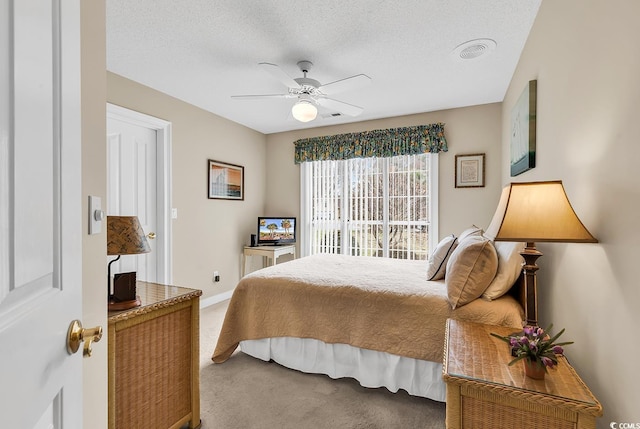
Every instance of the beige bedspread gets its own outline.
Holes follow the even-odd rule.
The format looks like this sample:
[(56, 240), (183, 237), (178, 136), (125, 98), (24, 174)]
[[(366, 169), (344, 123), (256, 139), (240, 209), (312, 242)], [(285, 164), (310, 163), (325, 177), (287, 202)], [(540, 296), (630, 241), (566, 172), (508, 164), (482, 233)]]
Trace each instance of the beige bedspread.
[(381, 258), (334, 255), (313, 255), (266, 268), (247, 275), (238, 284), (231, 298), (217, 345), (212, 357), (213, 362), (221, 363), (227, 360), (242, 340), (281, 337), (313, 338), (329, 343), (340, 343), (402, 356), (438, 362), (442, 361), (445, 325), (447, 317), (519, 328), (523, 317), (520, 305), (510, 295), (490, 302), (479, 299), (455, 310), (448, 303), (444, 281), (426, 281), (426, 261), (411, 261)]

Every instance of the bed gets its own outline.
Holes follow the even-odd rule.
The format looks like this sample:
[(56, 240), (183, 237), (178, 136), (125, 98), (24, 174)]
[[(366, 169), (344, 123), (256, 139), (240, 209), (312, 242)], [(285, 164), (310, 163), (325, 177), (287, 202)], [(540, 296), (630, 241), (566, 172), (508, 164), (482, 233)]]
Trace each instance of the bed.
[(284, 366), (304, 372), (325, 374), (333, 378), (353, 377), (366, 387), (385, 387), (394, 393), (401, 388), (413, 395), (440, 401), (445, 401), (445, 387), (441, 377), (445, 327), (447, 318), (520, 328), (523, 317), (522, 305), (510, 293), (491, 300), (477, 299), (452, 310), (445, 280), (427, 281), (425, 262), (371, 257), (319, 254), (298, 259), (259, 270), (242, 278), (232, 296), (212, 359), (216, 363), (226, 362), (239, 345), (243, 353), (267, 361), (272, 360)]

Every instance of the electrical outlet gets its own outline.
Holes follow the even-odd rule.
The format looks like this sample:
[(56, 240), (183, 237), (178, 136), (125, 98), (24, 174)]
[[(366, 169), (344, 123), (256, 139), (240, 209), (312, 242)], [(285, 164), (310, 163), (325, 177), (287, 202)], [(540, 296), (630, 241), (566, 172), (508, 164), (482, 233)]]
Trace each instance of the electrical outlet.
[(213, 281), (215, 282), (219, 282), (220, 280), (220, 276), (218, 271), (214, 271), (213, 277)]

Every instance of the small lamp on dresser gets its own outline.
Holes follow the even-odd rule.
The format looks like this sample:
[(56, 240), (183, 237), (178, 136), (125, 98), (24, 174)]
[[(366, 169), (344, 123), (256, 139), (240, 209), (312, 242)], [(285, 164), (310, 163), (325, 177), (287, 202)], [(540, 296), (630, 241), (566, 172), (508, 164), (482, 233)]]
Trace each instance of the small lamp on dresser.
[(111, 256), (116, 255), (118, 256), (108, 263), (108, 310), (123, 310), (133, 308), (141, 305), (139, 298), (136, 295), (136, 273), (123, 273), (117, 281), (114, 278), (113, 291), (111, 285), (111, 264), (120, 259), (120, 255), (134, 255), (147, 253), (151, 250), (137, 216), (107, 216), (107, 254)]
[(539, 268), (535, 261), (543, 254), (535, 248), (535, 242), (553, 242), (596, 243), (597, 241), (585, 227), (577, 216), (569, 201), (561, 181), (512, 183), (503, 189), (497, 209), (485, 235), (497, 241), (526, 242), (526, 246), (520, 254), (523, 256), (524, 292), (526, 297), (525, 320), (526, 325), (537, 326), (537, 295), (536, 272)]

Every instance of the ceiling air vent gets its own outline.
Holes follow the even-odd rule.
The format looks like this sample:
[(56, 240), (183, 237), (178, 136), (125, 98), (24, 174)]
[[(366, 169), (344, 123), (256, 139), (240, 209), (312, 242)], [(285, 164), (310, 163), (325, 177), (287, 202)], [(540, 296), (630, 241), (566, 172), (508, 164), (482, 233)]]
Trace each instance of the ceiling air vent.
[(451, 52), (451, 56), (455, 59), (460, 61), (473, 60), (486, 55), (493, 51), (497, 45), (495, 41), (491, 39), (476, 39), (465, 42), (459, 45)]
[(330, 113), (322, 114), (321, 117), (326, 119), (329, 118), (331, 118), (345, 116), (338, 112), (334, 112)]

